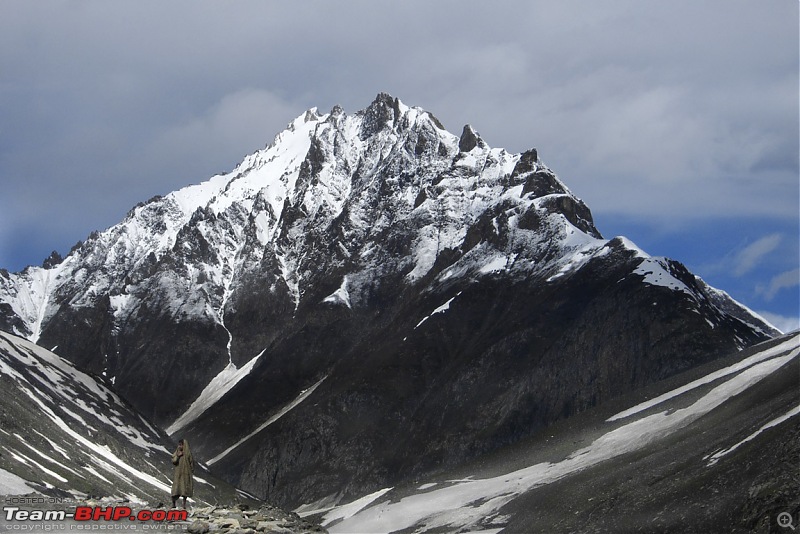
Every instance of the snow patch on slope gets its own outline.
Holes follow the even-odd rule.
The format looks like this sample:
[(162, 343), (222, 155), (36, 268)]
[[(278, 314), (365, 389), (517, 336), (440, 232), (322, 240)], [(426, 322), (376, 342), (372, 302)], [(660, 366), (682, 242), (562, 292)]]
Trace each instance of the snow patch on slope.
[(762, 361), (772, 358), (777, 355), (793, 349), (795, 354), (800, 350), (796, 348), (800, 339), (800, 333), (784, 342), (770, 349), (765, 350), (728, 367), (721, 369), (669, 392), (619, 413), (609, 418), (607, 422), (613, 422), (630, 416), (639, 413), (687, 392), (722, 378), (741, 371)]
[(239, 369), (231, 362), (219, 373), (214, 377), (185, 412), (166, 428), (166, 432), (170, 435), (174, 435), (199, 417), (212, 406), (239, 382), (250, 373), (255, 364), (265, 351), (262, 351)]
[(336, 304), (338, 303), (343, 304), (349, 308), (352, 308), (350, 300), (350, 297), (347, 286), (349, 277), (345, 276), (340, 287), (333, 293), (323, 299), (322, 303), (332, 303)]
[(648, 258), (643, 260), (633, 273), (643, 276), (643, 282), (647, 284), (664, 287), (683, 292), (691, 296), (695, 295), (684, 283), (672, 276), (664, 265), (663, 259)]
[(459, 291), (456, 295), (448, 300), (443, 304), (435, 309), (427, 316), (422, 319), (414, 328), (415, 329), (422, 325), (426, 321), (431, 317), (436, 314), (443, 313), (449, 310), (451, 304), (455, 298), (459, 296), (463, 292)]
[(346, 505), (337, 507), (323, 518), (323, 523), (331, 523), (340, 519), (348, 519), (368, 506), (394, 488), (384, 488), (354, 501)]
[(302, 391), (295, 399), (280, 410), (252, 432), (229, 447), (207, 462), (210, 465), (214, 464), (245, 442), (282, 417), (301, 403), (313, 393), (317, 388), (328, 376), (325, 376), (308, 389)]
[(32, 493), (36, 493), (36, 490), (30, 486), (26, 480), (10, 472), (0, 468), (0, 495), (22, 495)]
[(746, 443), (753, 440), (765, 431), (779, 425), (800, 414), (800, 406), (798, 406), (793, 408), (783, 415), (767, 423), (743, 440), (728, 448), (717, 452), (706, 459), (709, 459), (708, 466), (714, 466), (719, 460), (719, 459), (731, 453)]

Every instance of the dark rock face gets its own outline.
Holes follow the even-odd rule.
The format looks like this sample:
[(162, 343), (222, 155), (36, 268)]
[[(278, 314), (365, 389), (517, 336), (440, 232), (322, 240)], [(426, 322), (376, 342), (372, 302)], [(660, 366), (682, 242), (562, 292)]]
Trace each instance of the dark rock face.
[(30, 330), (24, 322), (15, 312), (10, 304), (6, 303), (0, 303), (0, 330), (10, 332), (16, 331), (24, 335), (30, 335)]
[(54, 251), (43, 261), (42, 266), (45, 269), (50, 269), (56, 266), (62, 262), (64, 258), (56, 251)]
[[(337, 107), (327, 116), (311, 110), (291, 123), (268, 148), (249, 157), (234, 171), (136, 207), (121, 224), (89, 238), (51, 270), (0, 276), (1, 326), (22, 331), (88, 370), (113, 377), (116, 389), (147, 416), (165, 426), (177, 420), (224, 369), (251, 369), (182, 428), (200, 456), (215, 459), (213, 467), (246, 490), (289, 507), (331, 496), (356, 496), (416, 474), (434, 472), (526, 437), (544, 426), (733, 349), (768, 338), (774, 331), (727, 297), (694, 278), (680, 263), (651, 258), (621, 238), (605, 240), (595, 227), (589, 208), (566, 188), (533, 149), (518, 156), (490, 147), (469, 127), (459, 138), (445, 131), (433, 116), (383, 93), (367, 109), (350, 116)], [(26, 310), (13, 295), (47, 275), (49, 289), (38, 307)]]
[(469, 152), (478, 147), (485, 147), (486, 145), (477, 133), (474, 131), (470, 125), (465, 125), (460, 138), (458, 146), (460, 152)]
[[(627, 272), (624, 249), (587, 266), (569, 280), (544, 290), (524, 281), (509, 286), (502, 278), (478, 281), (463, 290), (455, 287), (441, 297), (398, 299), (357, 319), (315, 312), (303, 330), (270, 351), (281, 359), (267, 366), (256, 368), (247, 380), (191, 427), (191, 436), (215, 454), (225, 447), (213, 445), (219, 435), (244, 436), (270, 413), (261, 389), (272, 391), (280, 406), (289, 403), (296, 392), (317, 379), (310, 369), (331, 369), (311, 399), (237, 449), (237, 453), (216, 465), (254, 492), (277, 502), (297, 504), (321, 498), (320, 487), (354, 497), (405, 479), (445, 469), (534, 434), (539, 429), (631, 390), (699, 364), (736, 346), (730, 342), (733, 332), (744, 334), (749, 328), (734, 319), (714, 329), (707, 324), (690, 321), (689, 299), (664, 288), (653, 291)], [(304, 382), (287, 389), (283, 385), (289, 364), (308, 369)], [(435, 315), (415, 328), (419, 318), (458, 291), (447, 312)], [(326, 340), (327, 353), (313, 350), (319, 339)], [(253, 407), (252, 414), (238, 412), (240, 405)]]

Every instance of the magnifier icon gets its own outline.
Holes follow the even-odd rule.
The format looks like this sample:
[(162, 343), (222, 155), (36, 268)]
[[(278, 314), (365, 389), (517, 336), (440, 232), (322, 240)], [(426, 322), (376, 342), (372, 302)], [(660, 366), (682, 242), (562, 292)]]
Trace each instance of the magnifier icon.
[(778, 525), (782, 528), (789, 528), (793, 531), (795, 531), (795, 527), (793, 524), (793, 519), (791, 514), (787, 512), (781, 512), (777, 517), (777, 521)]

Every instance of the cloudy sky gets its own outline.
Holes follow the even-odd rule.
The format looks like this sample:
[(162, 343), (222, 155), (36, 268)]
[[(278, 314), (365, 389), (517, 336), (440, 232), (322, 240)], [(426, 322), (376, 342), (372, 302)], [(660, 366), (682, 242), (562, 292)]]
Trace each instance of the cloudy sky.
[(607, 237), (624, 234), (652, 255), (672, 257), (786, 330), (796, 326), (800, 314), (798, 134), (798, 1), (605, 1), (346, 1), (56, 1), (3, 0), (0, 4), (0, 267), (13, 271), (41, 262), (53, 249), (65, 254), (76, 241), (119, 222), (134, 204), (232, 169), (244, 156), (266, 145), (290, 120), (312, 106), (325, 113), (338, 103), (349, 113), (365, 108), (381, 90), (434, 113), (454, 134), (469, 122), (491, 146), (519, 152), (531, 147), (592, 210), (597, 227)]

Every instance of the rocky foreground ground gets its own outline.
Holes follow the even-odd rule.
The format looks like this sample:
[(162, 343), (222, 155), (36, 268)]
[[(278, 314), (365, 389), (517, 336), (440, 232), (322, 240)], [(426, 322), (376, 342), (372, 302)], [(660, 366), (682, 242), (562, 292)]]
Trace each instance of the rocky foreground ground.
[(189, 518), (190, 522), (185, 530), (192, 534), (204, 534), (209, 532), (239, 534), (271, 533), (282, 534), (314, 534), (328, 532), (323, 527), (309, 522), (292, 512), (286, 512), (278, 508), (266, 504), (262, 504), (256, 508), (251, 509), (249, 505), (238, 505), (232, 508), (211, 506), (194, 510)]

